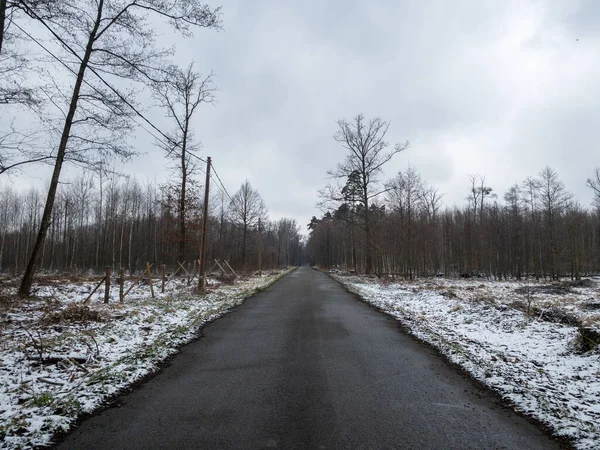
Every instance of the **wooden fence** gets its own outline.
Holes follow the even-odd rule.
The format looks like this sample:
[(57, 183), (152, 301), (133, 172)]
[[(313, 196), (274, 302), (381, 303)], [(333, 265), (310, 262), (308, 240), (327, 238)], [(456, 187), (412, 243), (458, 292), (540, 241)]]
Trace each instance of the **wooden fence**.
[[(165, 293), (165, 286), (175, 278), (185, 278), (189, 287), (196, 276), (200, 276), (199, 271), (199, 260), (194, 260), (193, 263), (187, 263), (187, 268), (185, 262), (177, 262), (178, 268), (171, 274), (167, 274), (165, 263), (160, 265), (160, 277), (155, 280), (160, 282), (161, 293)], [(119, 271), (119, 275), (115, 280), (119, 285), (119, 303), (124, 303), (125, 297), (137, 286), (146, 281), (149, 286), (152, 298), (155, 298), (155, 291), (152, 267), (155, 265), (147, 262), (145, 271), (139, 276), (129, 278), (132, 282), (125, 291), (125, 272), (122, 267)], [(111, 283), (112, 268), (106, 265), (104, 277), (102, 278), (83, 302), (84, 304), (88, 304), (98, 289), (104, 284), (104, 303), (109, 304)], [(218, 268), (222, 276), (233, 278), (237, 278), (237, 275), (226, 260), (219, 261), (215, 259), (214, 263), (208, 273), (212, 273), (215, 268)]]

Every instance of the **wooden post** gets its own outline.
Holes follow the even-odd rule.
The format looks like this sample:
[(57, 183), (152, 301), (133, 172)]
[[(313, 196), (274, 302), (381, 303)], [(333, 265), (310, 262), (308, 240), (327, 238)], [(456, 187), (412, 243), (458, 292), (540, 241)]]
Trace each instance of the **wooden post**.
[(124, 297), (126, 297), (133, 288), (139, 283), (140, 283), (141, 279), (142, 278), (137, 278), (127, 290), (124, 294), (123, 298)]
[(152, 280), (151, 269), (152, 265), (148, 262), (147, 263), (147, 272), (149, 279), (149, 283), (151, 291), (152, 298), (155, 298), (153, 285)]
[(225, 264), (231, 271), (234, 275), (236, 277), (237, 277), (237, 273), (234, 271), (226, 259), (224, 262)]
[(106, 275), (96, 286), (84, 301), (83, 303), (86, 304), (90, 301), (93, 295), (98, 289), (102, 284), (104, 281), (105, 283)]
[(211, 157), (207, 157), (206, 177), (205, 188), (205, 193), (203, 209), (203, 217), (202, 230), (200, 254), (199, 282), (198, 289), (201, 294), (205, 292), (205, 259), (207, 235), (206, 237), (207, 229), (208, 210), (209, 194), (210, 173), (211, 161)]
[(164, 293), (165, 289), (165, 282), (166, 268), (165, 264), (162, 264), (161, 269), (161, 293)]
[(215, 263), (219, 268), (221, 270), (222, 276), (225, 276), (226, 272), (217, 259), (215, 259)]
[(110, 283), (111, 272), (111, 268), (110, 266), (106, 266), (105, 271), (105, 288), (104, 299), (104, 303), (107, 304), (109, 303), (110, 291), (110, 287), (111, 281)]
[(173, 277), (178, 274), (180, 270), (181, 270), (186, 273), (188, 273), (184, 266), (185, 262), (186, 261), (182, 262), (184, 263), (177, 261), (178, 266), (179, 266), (175, 272), (173, 276)]
[(199, 266), (200, 264), (199, 260), (194, 260), (193, 269), (193, 274), (192, 272), (189, 278), (188, 284), (189, 286), (194, 279), (198, 271)]
[(120, 271), (119, 290), (119, 301), (121, 304), (124, 303), (124, 280), (125, 272), (123, 268), (121, 268)]

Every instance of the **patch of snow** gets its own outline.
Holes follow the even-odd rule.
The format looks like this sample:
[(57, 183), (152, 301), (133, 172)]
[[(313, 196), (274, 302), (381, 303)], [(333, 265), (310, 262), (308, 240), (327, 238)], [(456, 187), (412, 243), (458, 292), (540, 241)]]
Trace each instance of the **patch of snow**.
[[(556, 435), (569, 437), (579, 449), (600, 449), (600, 353), (598, 349), (584, 354), (578, 353), (573, 344), (579, 331), (575, 325), (545, 321), (537, 315), (529, 317), (523, 309), (524, 294), (517, 294), (524, 283), (438, 280), (433, 282), (391, 283), (355, 276), (334, 276), (341, 282), (368, 302), (398, 319), (418, 338), (435, 346), (453, 362), (464, 368), (476, 378), (498, 392), (519, 410), (536, 418), (551, 427)], [(537, 310), (560, 307), (582, 320), (590, 321), (593, 317), (580, 307), (581, 301), (575, 292), (569, 300), (535, 293), (533, 303)], [(578, 294), (583, 298), (597, 297), (597, 291)]]
[[(68, 430), (81, 414), (92, 412), (113, 396), (138, 380), (157, 370), (162, 362), (197, 335), (199, 328), (276, 280), (285, 272), (280, 271), (253, 277), (228, 285), (212, 280), (208, 283), (209, 292), (202, 296), (191, 294), (186, 281), (175, 279), (169, 283), (164, 294), (155, 288), (156, 298), (150, 298), (149, 287), (141, 286), (131, 291), (122, 305), (114, 302), (119, 298), (118, 285), (111, 288), (111, 303), (104, 304), (102, 290), (95, 294), (87, 307), (81, 305), (98, 280), (81, 283), (52, 280), (36, 289), (36, 298), (21, 302), (1, 315), (0, 326), (0, 449), (24, 449), (48, 445), (56, 432)], [(83, 313), (89, 320), (77, 321), (68, 317), (69, 307)]]

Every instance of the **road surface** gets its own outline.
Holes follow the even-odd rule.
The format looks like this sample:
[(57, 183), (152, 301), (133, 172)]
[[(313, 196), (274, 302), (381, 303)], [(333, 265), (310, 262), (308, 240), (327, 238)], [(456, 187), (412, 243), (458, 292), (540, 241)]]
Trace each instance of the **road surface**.
[(494, 396), (476, 386), (427, 347), (402, 332), (394, 320), (360, 302), (325, 274), (302, 267), (222, 318), (206, 326), (200, 339), (189, 345), (159, 374), (119, 400), (119, 405), (86, 420), (57, 447), (67, 449), (243, 449), (273, 448), (294, 449), (551, 449), (560, 447), (536, 426), (497, 403)]

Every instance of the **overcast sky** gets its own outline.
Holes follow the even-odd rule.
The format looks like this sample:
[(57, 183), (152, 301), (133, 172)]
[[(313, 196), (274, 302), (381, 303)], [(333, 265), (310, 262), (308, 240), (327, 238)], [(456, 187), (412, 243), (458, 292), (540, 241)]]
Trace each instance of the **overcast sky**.
[[(508, 186), (540, 171), (547, 165), (557, 170), (566, 187), (586, 206), (592, 197), (584, 182), (600, 163), (600, 2), (594, 0), (500, 1), (457, 1), (337, 0), (333, 1), (225, 0), (223, 4), (223, 32), (200, 30), (192, 40), (176, 40), (178, 62), (184, 65), (195, 59), (198, 71), (214, 71), (218, 90), (216, 106), (204, 105), (194, 118), (194, 132), (204, 145), (200, 156), (210, 156), (231, 195), (247, 177), (264, 198), (274, 219), (284, 216), (294, 217), (304, 227), (312, 215), (318, 215), (316, 192), (327, 183), (326, 172), (344, 158), (344, 150), (333, 140), (337, 119), (350, 119), (359, 113), (389, 121), (388, 142), (410, 141), (410, 149), (399, 155), (385, 168), (387, 179), (411, 163), (428, 183), (441, 189), (446, 206), (463, 202), (468, 190), (468, 174), (482, 174), (501, 199)], [(164, 180), (163, 157), (151, 137), (140, 131), (135, 140), (137, 149), (147, 153), (125, 168), (142, 180)], [(149, 113), (158, 126), (167, 129), (171, 124), (156, 111)], [(28, 182), (20, 176), (19, 185)], [(163, 39), (172, 39), (166, 31)]]

